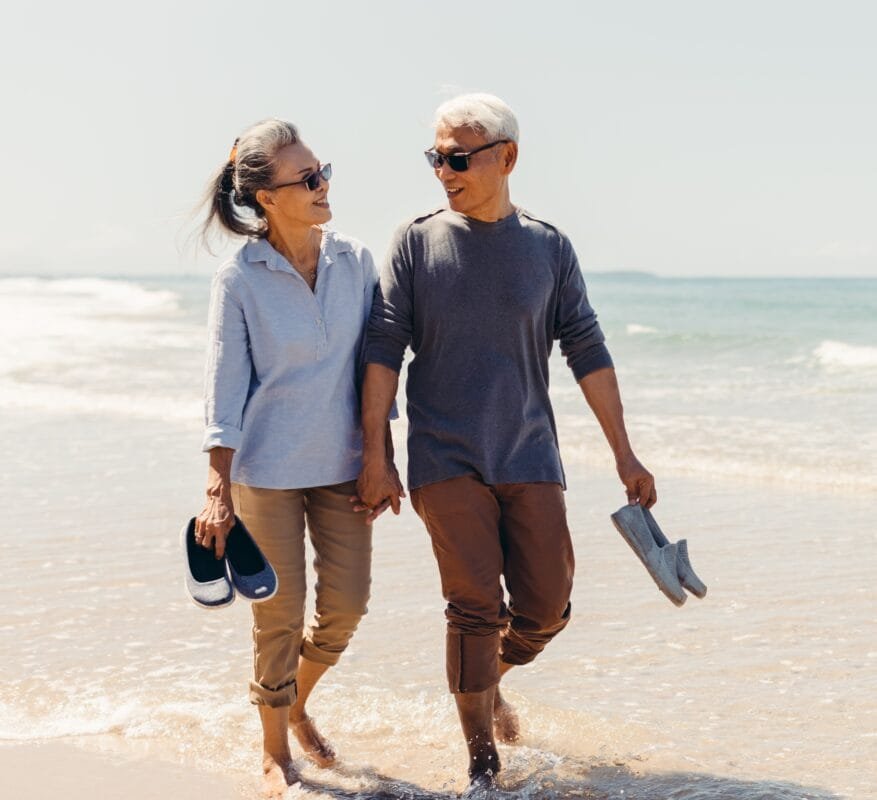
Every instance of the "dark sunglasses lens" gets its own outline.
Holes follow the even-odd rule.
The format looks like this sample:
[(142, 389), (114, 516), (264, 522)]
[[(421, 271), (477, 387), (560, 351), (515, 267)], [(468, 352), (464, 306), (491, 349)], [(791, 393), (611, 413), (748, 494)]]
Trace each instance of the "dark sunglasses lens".
[(468, 156), (464, 155), (449, 155), (445, 157), (451, 169), (457, 172), (467, 171), (468, 167)]
[(330, 180), (332, 173), (331, 164), (326, 164), (317, 171), (313, 173), (305, 179), (305, 184), (310, 191), (314, 191), (318, 189), (322, 180)]

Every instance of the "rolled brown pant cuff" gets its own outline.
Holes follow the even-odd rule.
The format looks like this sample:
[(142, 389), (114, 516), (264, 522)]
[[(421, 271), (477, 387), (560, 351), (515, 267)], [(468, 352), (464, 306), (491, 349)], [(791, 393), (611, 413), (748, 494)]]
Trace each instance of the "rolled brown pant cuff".
[(500, 682), (499, 663), (497, 656), (500, 640), (499, 632), (483, 635), (463, 634), (448, 629), (446, 636), (446, 669), (449, 686), (451, 693), (462, 693), (483, 692)]
[(290, 683), (276, 689), (271, 689), (253, 681), (250, 682), (249, 689), (249, 699), (252, 704), (259, 705), (263, 705), (274, 708), (289, 706), (293, 705), (297, 696), (297, 690), (296, 683), (294, 680)]
[(515, 617), (515, 626), (511, 625), (502, 633), (500, 651), (500, 661), (512, 665), (518, 666), (531, 663), (550, 641), (567, 626), (571, 613), (571, 604), (568, 603), (561, 617), (553, 624), (546, 624), (542, 629), (521, 617)]

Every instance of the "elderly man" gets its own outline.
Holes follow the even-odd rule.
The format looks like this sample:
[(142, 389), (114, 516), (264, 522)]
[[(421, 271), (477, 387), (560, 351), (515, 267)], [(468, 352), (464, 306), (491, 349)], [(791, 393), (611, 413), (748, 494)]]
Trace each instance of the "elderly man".
[[(496, 96), (477, 94), (460, 96), (441, 105), (436, 112), (434, 146), (425, 154), (447, 197), (449, 207), (419, 216), (399, 229), (389, 251), (369, 324), (362, 411), (365, 440), (364, 464), (357, 488), (364, 503), (376, 509), (389, 502), (397, 513), (402, 489), (391, 459), (386, 424), (407, 345), (414, 351), (407, 378), (409, 475), (410, 500), (429, 531), (447, 604), (447, 674), (468, 746), (471, 790), (491, 784), (500, 767), (494, 736), (510, 743), (518, 738), (517, 718), (497, 689), (501, 676), (513, 666), (530, 663), (569, 621), (574, 560), (563, 495), (565, 482), (548, 390), (548, 358), (555, 338), (608, 440), (629, 501), (649, 507), (656, 501), (653, 477), (636, 458), (627, 437), (615, 373), (570, 241), (556, 227), (511, 204), (508, 182), (518, 156), (518, 126), (513, 112)], [(509, 596), (504, 601), (501, 575)]]

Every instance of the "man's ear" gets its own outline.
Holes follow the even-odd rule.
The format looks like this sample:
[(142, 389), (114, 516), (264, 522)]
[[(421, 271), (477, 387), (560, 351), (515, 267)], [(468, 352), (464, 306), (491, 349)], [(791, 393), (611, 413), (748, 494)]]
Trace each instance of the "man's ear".
[(510, 174), (516, 163), (518, 155), (518, 144), (515, 142), (509, 142), (504, 147), (504, 152), (502, 158), (503, 174)]

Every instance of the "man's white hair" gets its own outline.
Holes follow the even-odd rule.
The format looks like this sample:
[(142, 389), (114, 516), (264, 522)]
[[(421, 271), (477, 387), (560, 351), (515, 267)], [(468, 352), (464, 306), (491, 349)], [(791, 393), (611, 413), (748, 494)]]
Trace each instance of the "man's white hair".
[(444, 102), (436, 109), (432, 127), (437, 128), (443, 125), (453, 128), (460, 127), (468, 127), (491, 140), (506, 139), (517, 142), (519, 137), (519, 129), (517, 119), (509, 106), (498, 97), (485, 93), (471, 93), (458, 96)]

